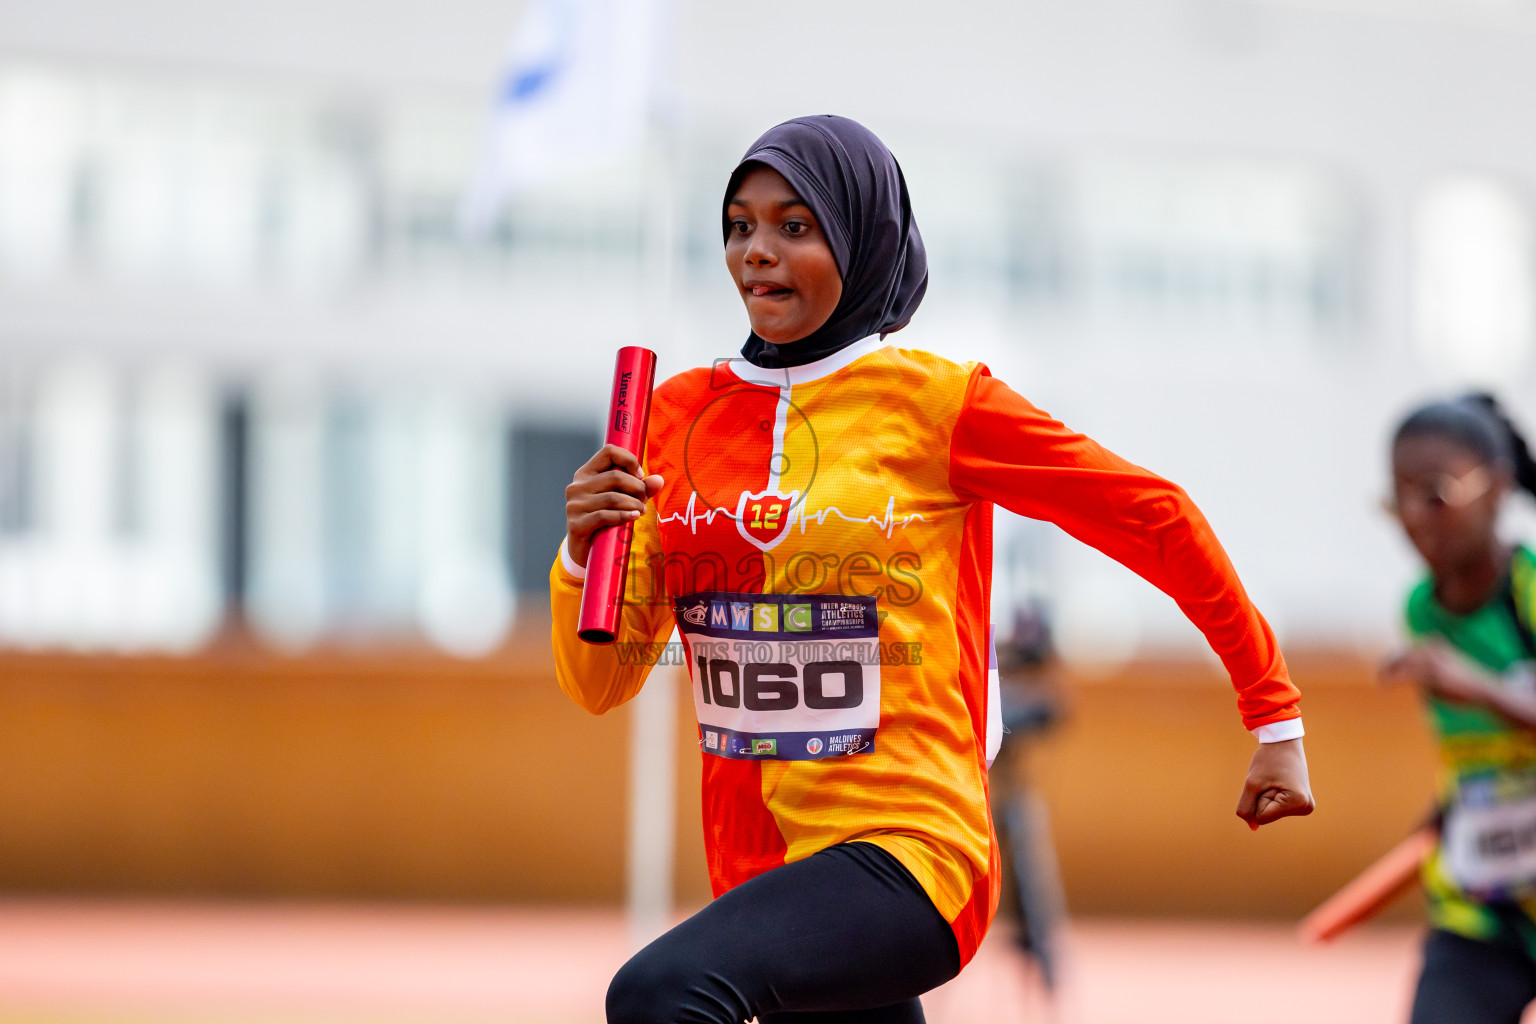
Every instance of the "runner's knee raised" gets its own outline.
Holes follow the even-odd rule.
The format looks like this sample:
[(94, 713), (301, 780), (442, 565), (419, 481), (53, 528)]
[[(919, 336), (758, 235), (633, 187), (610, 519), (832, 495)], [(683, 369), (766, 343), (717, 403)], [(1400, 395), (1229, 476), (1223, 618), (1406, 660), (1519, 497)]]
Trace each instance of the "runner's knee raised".
[(738, 1024), (749, 1015), (738, 1006), (734, 1014), (727, 1004), (730, 992), (710, 993), (706, 979), (698, 970), (666, 954), (665, 950), (652, 946), (635, 955), (617, 973), (610, 984), (606, 998), (606, 1024), (676, 1024), (681, 1021)]

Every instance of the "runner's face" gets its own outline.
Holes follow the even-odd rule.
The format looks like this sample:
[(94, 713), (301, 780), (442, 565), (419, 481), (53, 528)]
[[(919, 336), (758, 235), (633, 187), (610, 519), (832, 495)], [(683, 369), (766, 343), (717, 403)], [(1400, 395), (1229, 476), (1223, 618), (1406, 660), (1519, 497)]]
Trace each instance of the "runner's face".
[(726, 262), (745, 304), (753, 332), (766, 341), (780, 346), (805, 338), (828, 320), (842, 295), (842, 281), (832, 252), (811, 210), (778, 172), (764, 166), (747, 173), (727, 205), (731, 228), (725, 248)]
[(1393, 449), (1393, 505), (1407, 535), (1436, 577), (1479, 562), (1497, 544), (1496, 523), (1500, 504), (1508, 483), (1504, 475), (1485, 463), (1478, 455), (1450, 439), (1427, 435), (1403, 439)]

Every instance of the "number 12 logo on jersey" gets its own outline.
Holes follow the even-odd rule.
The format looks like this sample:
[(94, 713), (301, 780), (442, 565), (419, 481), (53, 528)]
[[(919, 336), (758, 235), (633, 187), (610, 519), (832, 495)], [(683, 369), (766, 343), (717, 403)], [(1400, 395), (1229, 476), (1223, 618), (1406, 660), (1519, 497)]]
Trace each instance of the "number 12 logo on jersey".
[(799, 501), (800, 494), (798, 490), (785, 493), (765, 490), (758, 492), (741, 492), (735, 517), (738, 530), (745, 539), (761, 550), (768, 551), (781, 542), (787, 534)]

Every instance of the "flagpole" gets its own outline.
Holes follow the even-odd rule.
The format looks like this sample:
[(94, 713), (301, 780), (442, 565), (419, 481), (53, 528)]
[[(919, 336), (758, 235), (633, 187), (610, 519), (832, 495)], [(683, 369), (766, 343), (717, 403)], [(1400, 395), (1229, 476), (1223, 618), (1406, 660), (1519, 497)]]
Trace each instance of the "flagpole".
[[(642, 235), (644, 302), (634, 317), (632, 337), (611, 340), (615, 347), (640, 342), (659, 352), (665, 372), (675, 372), (678, 347), (674, 320), (678, 261), (676, 225), (679, 207), (677, 105), (669, 84), (676, 14), (674, 0), (529, 0), (488, 120), (480, 155), (461, 202), (460, 229), (467, 240), (484, 240), (513, 192), (598, 165), (638, 148), (644, 197)], [(630, 707), (630, 741), (626, 849), (626, 911), (630, 938), (637, 948), (665, 930), (672, 916), (676, 825), (678, 678), (686, 678), (684, 667), (658, 663)]]
[[(631, 706), (627, 863), (627, 921), (631, 948), (638, 950), (670, 927), (674, 898), (673, 886), (676, 830), (678, 666), (657, 664)], [(656, 350), (664, 361), (676, 355), (675, 294), (678, 271), (676, 227), (678, 207), (676, 131), (658, 102), (649, 114), (645, 162), (647, 182), (643, 247), (649, 314), (644, 325), (648, 346)]]

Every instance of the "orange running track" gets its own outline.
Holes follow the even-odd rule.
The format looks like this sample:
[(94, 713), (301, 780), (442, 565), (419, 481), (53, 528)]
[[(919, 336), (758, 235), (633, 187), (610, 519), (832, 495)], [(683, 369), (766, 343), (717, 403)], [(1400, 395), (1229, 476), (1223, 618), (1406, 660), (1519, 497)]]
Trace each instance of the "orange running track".
[[(105, 1024), (121, 1022), (265, 1024), (269, 1022), (503, 1022), (507, 1024), (601, 1024), (605, 983), (628, 952), (624, 921), (614, 912), (339, 905), (20, 901), (0, 901), (0, 1022), (7, 1024)], [(1071, 927), (1062, 994), (1050, 1004), (1013, 953), (1001, 922), (961, 978), (924, 998), (931, 1024), (976, 1024), (1021, 1021), (1079, 1024), (1392, 1024), (1404, 1021), (1417, 955), (1418, 930), (1399, 926), (1361, 929), (1328, 948), (1302, 946), (1289, 925), (1082, 921)]]

